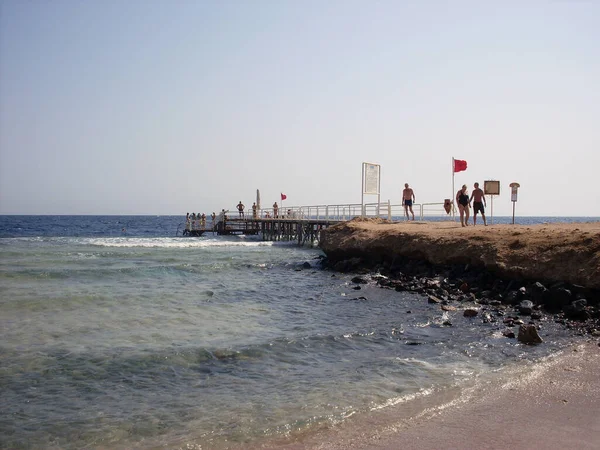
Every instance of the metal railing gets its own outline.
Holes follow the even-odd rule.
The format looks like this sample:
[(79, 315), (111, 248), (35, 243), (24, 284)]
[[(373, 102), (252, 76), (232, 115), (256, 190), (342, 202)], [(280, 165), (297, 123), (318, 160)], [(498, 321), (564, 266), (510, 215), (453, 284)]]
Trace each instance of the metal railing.
[[(276, 214), (273, 208), (262, 209), (257, 212), (257, 217), (261, 219), (276, 218), (282, 220), (295, 220), (302, 219), (307, 220), (346, 221), (358, 217), (381, 218), (393, 221), (407, 220), (403, 204), (392, 204), (388, 201), (381, 203), (351, 204), (325, 205), (295, 206), (279, 208)], [(444, 210), (444, 203), (433, 203), (413, 204), (413, 210), (416, 220), (424, 221), (431, 220), (452, 220)], [(246, 213), (246, 218), (252, 218), (251, 214)], [(231, 218), (237, 216), (230, 213)]]

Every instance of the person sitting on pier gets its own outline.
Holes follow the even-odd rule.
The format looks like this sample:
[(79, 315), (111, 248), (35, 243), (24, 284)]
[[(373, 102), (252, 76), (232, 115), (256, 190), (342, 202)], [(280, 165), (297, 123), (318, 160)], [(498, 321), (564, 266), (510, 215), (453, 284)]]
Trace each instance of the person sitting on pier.
[(244, 218), (244, 210), (245, 206), (242, 204), (241, 199), (237, 206), (237, 208), (239, 212), (239, 218)]

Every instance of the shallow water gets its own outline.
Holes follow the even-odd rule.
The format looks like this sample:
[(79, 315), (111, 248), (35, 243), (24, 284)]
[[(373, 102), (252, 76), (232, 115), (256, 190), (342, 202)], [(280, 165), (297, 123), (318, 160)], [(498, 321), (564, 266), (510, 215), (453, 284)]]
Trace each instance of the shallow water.
[[(573, 339), (550, 319), (542, 323), (543, 347), (525, 347), (501, 335), (502, 326), (463, 317), (461, 311), (445, 313), (421, 296), (365, 285), (357, 292), (349, 276), (318, 270), (319, 250), (234, 237), (181, 238), (161, 236), (161, 226), (152, 231), (151, 222), (164, 223), (165, 218), (144, 218), (143, 226), (130, 217), (126, 235), (120, 231), (121, 218), (76, 217), (72, 224), (63, 216), (47, 229), (35, 231), (28, 218), (19, 219), (28, 231), (20, 237), (0, 237), (0, 331), (0, 382), (3, 406), (0, 418), (0, 448), (131, 448), (194, 446), (219, 448), (242, 442), (254, 443), (345, 421), (347, 417), (370, 414), (447, 386), (458, 386), (482, 374), (550, 354)], [(15, 226), (2, 218), (2, 231)], [(311, 269), (300, 268), (305, 261), (311, 264)], [(448, 319), (454, 326), (442, 325)]]

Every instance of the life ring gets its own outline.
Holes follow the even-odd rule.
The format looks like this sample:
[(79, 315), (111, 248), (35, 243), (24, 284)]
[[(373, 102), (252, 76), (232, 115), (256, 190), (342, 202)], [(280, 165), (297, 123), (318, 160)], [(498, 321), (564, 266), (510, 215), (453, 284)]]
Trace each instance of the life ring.
[(445, 199), (444, 202), (444, 208), (448, 215), (449, 214), (450, 214), (452, 208), (452, 204), (450, 199)]

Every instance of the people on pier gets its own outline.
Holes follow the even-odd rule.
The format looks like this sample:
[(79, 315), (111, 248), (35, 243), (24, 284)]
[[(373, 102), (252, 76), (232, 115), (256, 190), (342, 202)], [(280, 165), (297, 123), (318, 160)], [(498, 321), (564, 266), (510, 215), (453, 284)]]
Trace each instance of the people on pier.
[(484, 191), (479, 187), (479, 183), (475, 181), (474, 186), (474, 190), (473, 190), (469, 201), (473, 201), (473, 224), (475, 227), (478, 212), (480, 212), (485, 226), (487, 226), (485, 213), (484, 206), (486, 206), (486, 201)]
[(202, 229), (205, 229), (206, 223), (206, 214), (202, 212), (200, 224)]
[(192, 227), (190, 214), (189, 216), (189, 212), (186, 216), (186, 220), (185, 229), (183, 232), (184, 237), (185, 236), (190, 234)]
[(403, 191), (402, 197), (403, 201), (402, 202), (404, 207), (405, 213), (407, 220), (410, 220), (409, 215), (409, 209), (412, 216), (412, 220), (415, 220), (413, 209), (412, 207), (415, 200), (415, 195), (413, 189), (409, 187), (409, 183), (405, 183), (405, 188)]
[(278, 209), (279, 207), (276, 201), (273, 205), (273, 214), (274, 218), (277, 218), (278, 216)]
[(252, 215), (253, 219), (257, 219), (258, 218), (257, 211), (257, 207), (256, 202), (253, 202), (252, 209)]
[(237, 207), (239, 214), (239, 218), (244, 218), (244, 209), (245, 207), (241, 201), (240, 199), (240, 201), (237, 206)]
[(467, 191), (467, 186), (463, 185), (461, 189), (457, 192), (456, 197), (457, 202), (460, 214), (461, 226), (468, 226), (468, 222), (470, 207), (470, 200)]

